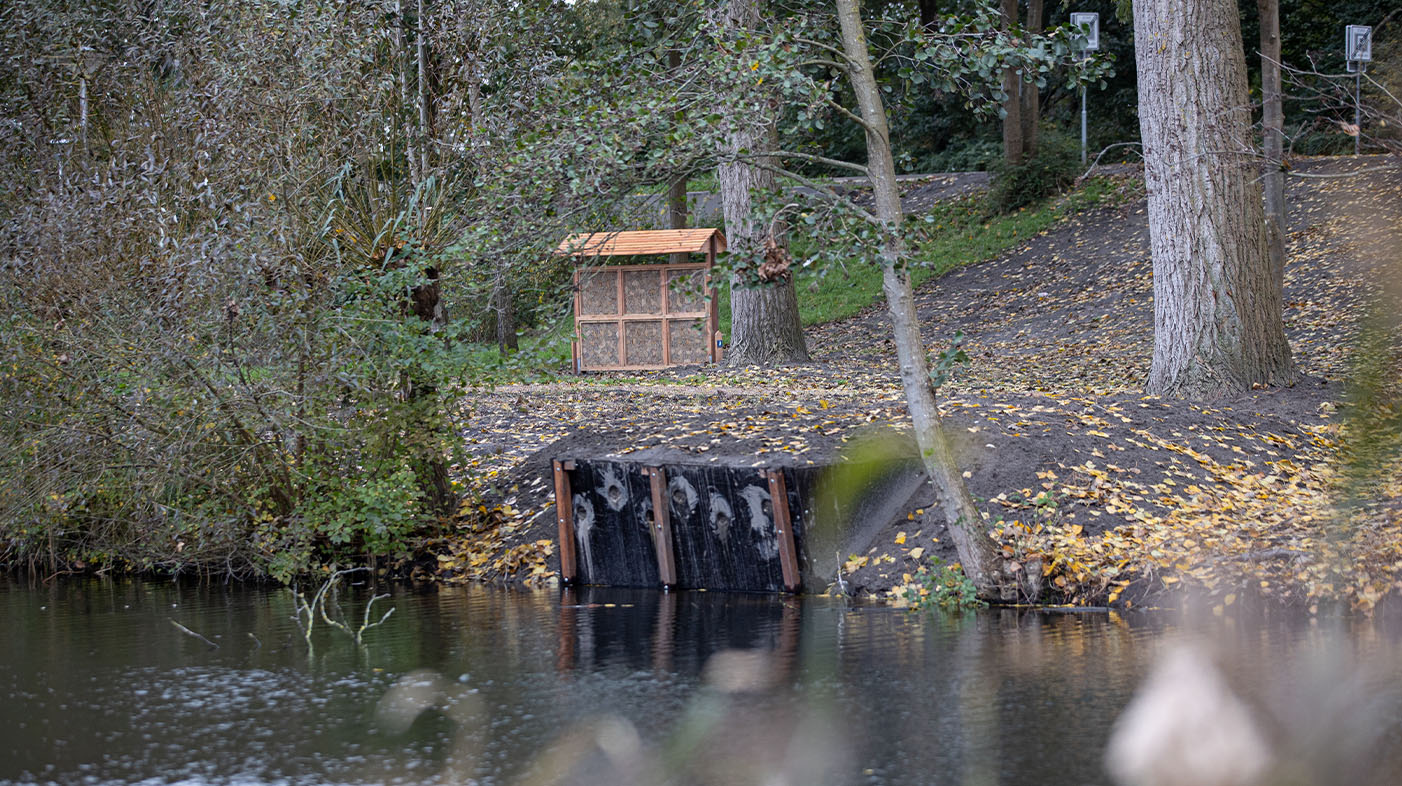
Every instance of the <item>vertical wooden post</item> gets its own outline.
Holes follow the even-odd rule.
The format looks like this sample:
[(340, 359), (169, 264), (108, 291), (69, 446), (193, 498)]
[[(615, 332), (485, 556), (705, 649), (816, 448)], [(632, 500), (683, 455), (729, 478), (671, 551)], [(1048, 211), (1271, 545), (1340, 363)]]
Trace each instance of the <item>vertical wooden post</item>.
[(625, 304), (624, 276), (622, 271), (615, 270), (616, 282), (616, 312), (618, 316), (617, 324), (618, 338), (617, 349), (618, 365), (627, 365), (625, 334), (625, 323), (621, 316), (626, 313)]
[(712, 273), (715, 264), (717, 253), (717, 240), (713, 234), (708, 242), (706, 251), (707, 267), (703, 276), (708, 303), (707, 312), (707, 326), (705, 332), (710, 344), (710, 356), (712, 363), (719, 364), (722, 358), (720, 344), (721, 329), (719, 323), (717, 294)]
[(771, 501), (772, 519), (779, 548), (782, 573), (786, 589), (796, 593), (801, 587), (801, 581), (790, 512), (788, 505), (786, 483), (782, 470), (764, 470), (762, 474), (768, 479)]
[(677, 582), (666, 487), (667, 483), (664, 471), (659, 467), (647, 467), (642, 470), (649, 477), (653, 509), (653, 526), (654, 543), (660, 582), (666, 587), (674, 587)]
[(668, 280), (670, 273), (670, 267), (663, 266), (659, 269), (660, 287), (660, 301), (659, 305), (662, 349), (662, 362), (664, 366), (671, 366), (670, 333), (668, 315)]
[(580, 345), (582, 338), (580, 318), (582, 314), (582, 294), (580, 290), (579, 257), (575, 257), (575, 268), (573, 272), (573, 294), (574, 326), (573, 339), (571, 343), (571, 352), (574, 374), (579, 375), (583, 373)]
[(576, 547), (573, 520), (573, 506), (571, 486), (568, 471), (574, 468), (574, 462), (555, 460), (553, 466), (558, 531), (559, 535), (558, 544), (560, 552), (561, 576), (562, 583), (572, 583), (577, 579)]

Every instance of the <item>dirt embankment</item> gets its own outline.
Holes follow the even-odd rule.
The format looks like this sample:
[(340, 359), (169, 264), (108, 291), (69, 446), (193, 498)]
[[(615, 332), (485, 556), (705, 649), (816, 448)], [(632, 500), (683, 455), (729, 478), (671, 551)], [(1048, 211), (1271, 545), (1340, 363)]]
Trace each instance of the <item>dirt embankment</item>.
[[(1079, 214), (999, 259), (953, 272), (925, 285), (917, 294), (927, 344), (937, 352), (960, 330), (972, 360), (943, 391), (942, 405), (968, 478), (1012, 564), (1042, 568), (1046, 602), (1148, 604), (1167, 590), (1190, 586), (1224, 605), (1260, 598), (1369, 607), (1402, 584), (1402, 482), (1382, 471), (1367, 500), (1341, 509), (1338, 456), (1346, 376), (1360, 321), (1387, 281), (1402, 279), (1402, 168), (1375, 158), (1305, 161), (1289, 184), (1291, 210), (1285, 317), (1301, 380), (1296, 386), (1208, 404), (1153, 399), (1140, 393), (1152, 350), (1152, 279), (1143, 199)], [(622, 382), (604, 375), (546, 385), (502, 388), (474, 399), (467, 436), (476, 453), (464, 473), (486, 481), (496, 514), (478, 522), (443, 561), (447, 577), (548, 577), (556, 567), (548, 460), (567, 447), (613, 454), (664, 446), (693, 453), (826, 462), (873, 428), (895, 436), (909, 429), (883, 309), (874, 307), (855, 317), (808, 330), (811, 364), (777, 369), (686, 368)], [(845, 555), (845, 577), (861, 592), (892, 598), (935, 560), (955, 561), (943, 524), (929, 517), (917, 492), (906, 515), (887, 523), (861, 552)]]

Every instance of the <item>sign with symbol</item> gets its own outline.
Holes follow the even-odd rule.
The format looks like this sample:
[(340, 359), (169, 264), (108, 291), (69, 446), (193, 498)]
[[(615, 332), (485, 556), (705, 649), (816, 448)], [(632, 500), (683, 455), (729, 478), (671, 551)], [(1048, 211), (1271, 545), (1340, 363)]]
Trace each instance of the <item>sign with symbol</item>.
[(1348, 25), (1346, 29), (1346, 60), (1353, 62), (1371, 62), (1371, 38), (1372, 26)]
[(1099, 49), (1099, 14), (1095, 12), (1072, 12), (1070, 16), (1070, 23), (1073, 28), (1077, 28), (1076, 40), (1082, 44), (1081, 49), (1086, 51)]

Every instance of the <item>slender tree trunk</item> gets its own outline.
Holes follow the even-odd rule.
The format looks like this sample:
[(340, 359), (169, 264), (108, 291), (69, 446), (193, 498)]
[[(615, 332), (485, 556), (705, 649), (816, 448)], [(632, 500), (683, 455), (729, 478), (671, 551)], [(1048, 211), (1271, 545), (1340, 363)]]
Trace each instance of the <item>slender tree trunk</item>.
[(425, 15), (425, 0), (418, 0), (417, 5), (416, 32), (416, 99), (418, 119), (417, 133), (419, 160), (419, 176), (426, 180), (430, 171), (430, 156), (428, 142), (430, 138), (430, 113), (428, 95), (428, 81), (426, 48), (427, 44), (424, 21)]
[(499, 352), (503, 357), (519, 348), (514, 308), (514, 300), (511, 289), (506, 280), (505, 276), (501, 276), (496, 283), (492, 295), (492, 309), (495, 314), (495, 329)]
[[(1035, 82), (1024, 82), (1020, 84), (1021, 96), (1020, 112), (1022, 152), (1024, 160), (1035, 157), (1037, 153), (1039, 137), (1040, 103), (1040, 92)], [(1028, 0), (1026, 28), (1030, 33), (1041, 33), (1044, 28), (1043, 0)]]
[(1283, 284), (1285, 260), (1285, 206), (1283, 159), (1284, 142), (1283, 123), (1282, 79), (1280, 61), (1280, 46), (1279, 0), (1258, 0), (1257, 4), (1260, 18), (1260, 42), (1263, 108), (1262, 118), (1264, 163), (1263, 185), (1268, 248), (1273, 284), (1283, 301)]
[(421, 181), (414, 117), (411, 108), (414, 104), (413, 97), (409, 81), (410, 60), (405, 32), (406, 21), (404, 17), (403, 0), (395, 0), (395, 45), (400, 97), (400, 115), (403, 119), (402, 124), (405, 143), (405, 156), (408, 164), (411, 183), (416, 187)]
[[(668, 226), (673, 229), (684, 229), (688, 226), (687, 187), (687, 179), (683, 177), (678, 177), (669, 184), (667, 200)], [(681, 252), (671, 255), (670, 261), (678, 264), (688, 262), (690, 255), (685, 252)]]
[(918, 5), (921, 25), (925, 27), (930, 27), (937, 20), (939, 8), (938, 5), (938, 0), (918, 0)]
[[(1024, 149), (1022, 111), (1023, 102), (1020, 90), (1022, 83), (1020, 71), (1009, 68), (1004, 71), (1002, 77), (1002, 89), (1006, 96), (1004, 102), (1003, 135), (1004, 157), (1007, 164), (1014, 165), (1022, 162)], [(1018, 22), (1018, 0), (1001, 0), (1002, 28), (1007, 31)]]
[(1155, 328), (1153, 361), (1147, 387), (1154, 394), (1198, 398), (1213, 398), (1242, 392), (1256, 385), (1288, 385), (1297, 378), (1283, 326), (1281, 291), (1273, 282), (1251, 125), (1242, 42), (1234, 0), (1135, 0), (1134, 25), (1141, 133), (1143, 139), (1154, 281)]
[(999, 548), (991, 538), (963, 478), (943, 429), (930, 379), (926, 351), (920, 334), (911, 283), (904, 259), (905, 249), (898, 231), (903, 218), (889, 138), (886, 114), (870, 61), (860, 14), (859, 0), (836, 0), (843, 44), (852, 85), (866, 130), (869, 178), (875, 201), (876, 217), (890, 230), (882, 252), (883, 283), (899, 364), (900, 375), (920, 452), (965, 572), (985, 596), (1001, 586)]
[(79, 122), (81, 149), (86, 162), (89, 153), (88, 136), (88, 118), (89, 114), (88, 79), (86, 72), (81, 72), (79, 78)]
[[(769, 366), (805, 362), (809, 359), (802, 331), (792, 271), (774, 269), (762, 285), (749, 287), (738, 274), (731, 282), (731, 343), (725, 356), (728, 364)], [(772, 229), (752, 216), (752, 193), (774, 186), (773, 172), (738, 161), (720, 164), (717, 171), (729, 250), (736, 257), (757, 261), (765, 258), (767, 250), (779, 257), (787, 256), (787, 239), (780, 227)], [(776, 144), (776, 107), (732, 107), (721, 159), (746, 151), (773, 150)], [(724, 25), (738, 33), (756, 28), (760, 21), (758, 0), (730, 0), (722, 14)]]
[[(675, 179), (669, 184), (667, 200), (668, 224), (671, 229), (683, 229), (687, 227), (688, 220), (687, 191), (687, 179), (684, 175)], [(674, 73), (681, 67), (680, 54), (677, 50), (669, 50), (667, 59), (668, 69)], [(690, 254), (683, 252), (671, 255), (670, 261), (675, 264), (683, 264), (688, 262)]]

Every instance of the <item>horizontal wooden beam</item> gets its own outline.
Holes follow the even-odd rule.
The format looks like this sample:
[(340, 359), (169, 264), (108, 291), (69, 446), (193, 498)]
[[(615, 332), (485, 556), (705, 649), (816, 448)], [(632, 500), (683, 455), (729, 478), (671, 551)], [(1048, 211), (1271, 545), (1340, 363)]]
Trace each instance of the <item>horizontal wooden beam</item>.
[(596, 256), (667, 254), (674, 253), (703, 253), (709, 250), (724, 251), (726, 246), (723, 234), (715, 228), (696, 228), (690, 229), (631, 231), (587, 233), (574, 234), (564, 239), (557, 247), (555, 253), (559, 255)]

